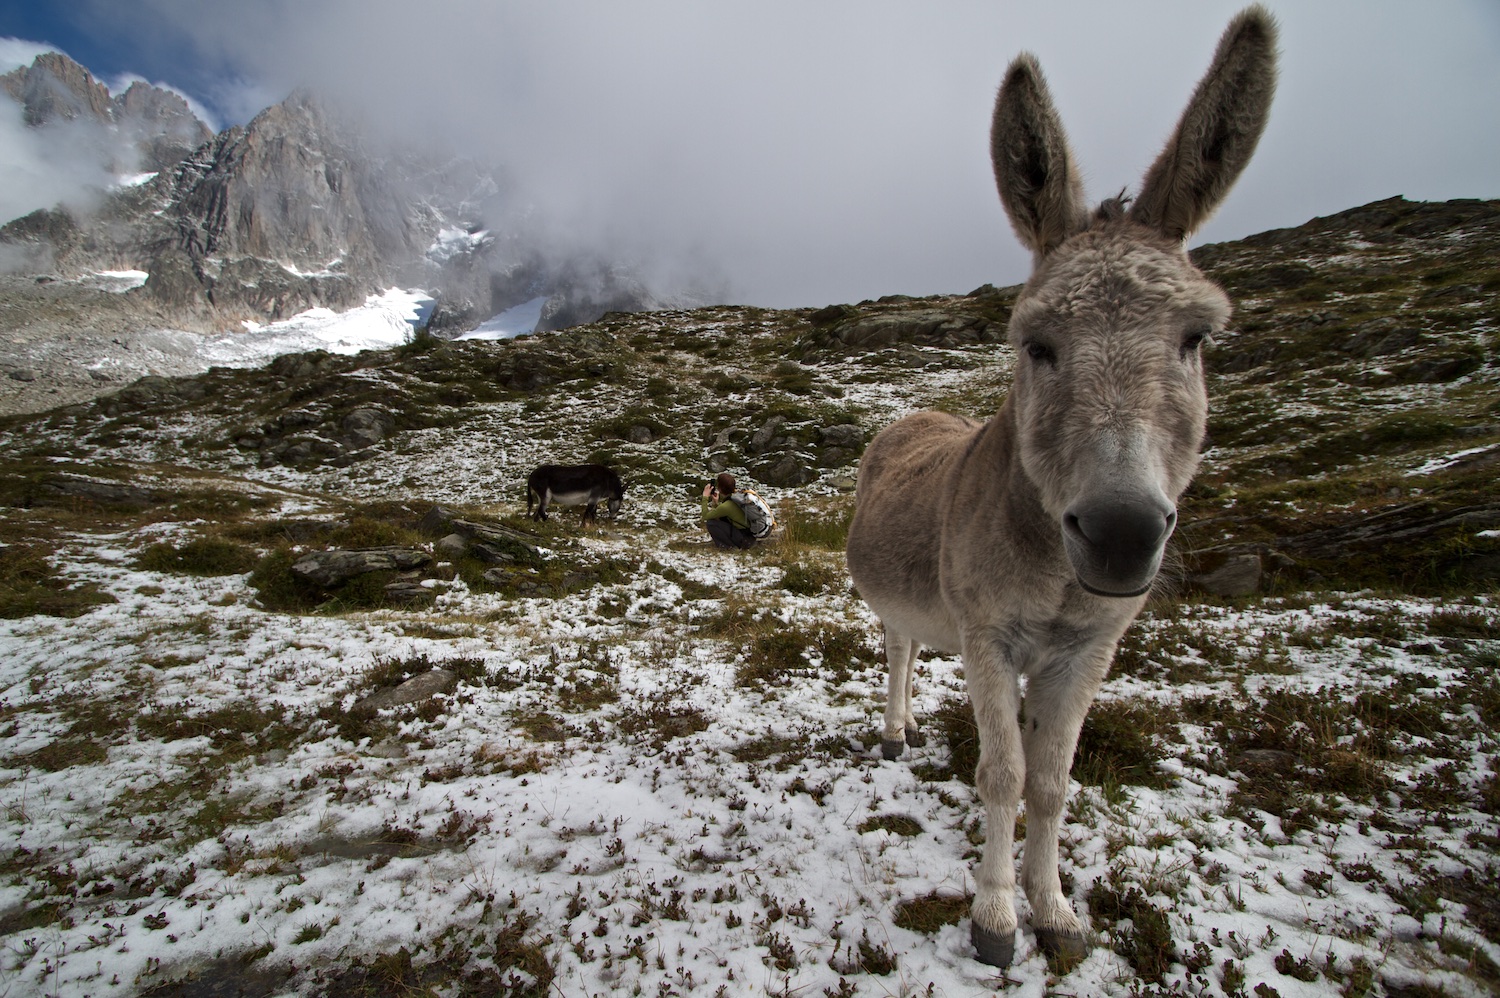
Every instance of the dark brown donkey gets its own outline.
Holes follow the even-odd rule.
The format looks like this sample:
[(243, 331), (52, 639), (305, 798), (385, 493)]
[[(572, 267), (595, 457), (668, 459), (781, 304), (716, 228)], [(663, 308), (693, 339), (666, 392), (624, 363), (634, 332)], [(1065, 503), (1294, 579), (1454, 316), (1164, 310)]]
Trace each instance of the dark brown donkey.
[[(1001, 201), (1019, 237), (1034, 253), (1034, 270), (1013, 311), (1008, 338), (1018, 353), (1013, 386), (999, 411), (985, 423), (932, 411), (907, 416), (880, 432), (863, 457), (846, 555), (853, 582), (884, 625), (890, 674), (882, 746), (889, 760), (920, 737), (911, 708), (911, 675), (921, 646), (960, 653), (982, 745), (975, 781), (986, 812), (987, 841), (977, 872), (970, 935), (980, 960), (1003, 968), (1013, 960), (1017, 923), (1012, 831), (1023, 794), (1028, 814), (1021, 877), (1040, 949), (1076, 958), (1087, 951), (1082, 925), (1060, 885), (1057, 836), (1079, 730), (1123, 633), (1145, 602), (1176, 520), (1175, 504), (1197, 468), (1208, 408), (1199, 346), (1230, 317), (1230, 301), (1186, 258), (1184, 240), (1215, 209), (1247, 163), (1265, 126), (1275, 84), (1275, 24), (1265, 9), (1254, 5), (1235, 17), (1164, 150), (1147, 173), (1135, 201), (1112, 199), (1093, 212), (1036, 58), (1024, 53), (1010, 65), (995, 103), (991, 136), (993, 164)], [(1026, 681), (1025, 724), (1018, 723), (1022, 676)]]

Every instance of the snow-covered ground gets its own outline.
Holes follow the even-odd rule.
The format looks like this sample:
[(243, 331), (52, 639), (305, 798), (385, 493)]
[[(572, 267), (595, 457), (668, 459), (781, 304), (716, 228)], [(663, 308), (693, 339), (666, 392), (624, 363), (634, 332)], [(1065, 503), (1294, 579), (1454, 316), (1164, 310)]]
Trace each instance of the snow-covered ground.
[[(691, 528), (691, 504), (650, 489), (633, 497), (623, 520), (581, 539), (569, 558), (627, 566), (624, 580), (553, 598), (510, 599), (452, 584), (425, 610), (301, 616), (261, 611), (246, 576), (194, 578), (131, 567), (142, 545), (191, 532), (173, 525), (63, 542), (56, 558), (71, 581), (96, 583), (118, 601), (78, 617), (0, 621), (0, 751), (0, 852), (11, 857), (0, 899), (0, 994), (129, 995), (166, 981), (310, 968), (312, 975), (406, 950), (417, 966), (454, 957), (531, 980), (526, 963), (496, 947), (497, 932), (553, 969), (549, 995), (741, 995), (1232, 994), (1327, 995), (1362, 974), (1388, 988), (1423, 984), (1451, 996), (1489, 993), (1469, 957), (1500, 958), (1451, 901), (1416, 907), (1400, 888), (1478, 866), (1480, 839), (1498, 830), (1459, 790), (1440, 814), (1348, 806), (1342, 822), (1286, 832), (1275, 817), (1247, 824), (1227, 806), (1236, 783), (1207, 727), (1184, 722), (1164, 747), (1161, 786), (1075, 787), (1062, 847), (1075, 901), (1097, 884), (1138, 888), (1167, 915), (1178, 957), (1155, 992), (1106, 944), (1060, 981), (1022, 929), (1016, 964), (1003, 976), (972, 959), (965, 920), (925, 933), (896, 924), (903, 901), (969, 892), (982, 811), (969, 785), (929, 773), (950, 758), (942, 737), (890, 764), (873, 748), (884, 683), (876, 621), (842, 582), (806, 597), (781, 586), (788, 557), (840, 566), (832, 551), (714, 553)], [(1464, 677), (1463, 642), (1429, 641), (1424, 628), (1442, 602), (1357, 597), (1200, 608), (1142, 622), (1165, 674), (1230, 645), (1229, 670), (1184, 683), (1137, 673), (1113, 677), (1100, 698), (1167, 711), (1204, 696), (1254, 701), (1279, 693), (1345, 699), (1421, 676), (1438, 691)], [(853, 660), (841, 666), (813, 652), (770, 682), (746, 679), (755, 649), (712, 625), (736, 607), (771, 617), (773, 630), (853, 636)], [(337, 722), (366, 693), (365, 676), (392, 661), (419, 675), (435, 665), (461, 669), (464, 681), (423, 708), (394, 709), (374, 738), (341, 734)], [(925, 715), (963, 696), (960, 662), (940, 656), (922, 663), (917, 702)], [(108, 747), (101, 757), (54, 771), (18, 762), (78, 736), (83, 723)], [(1409, 630), (1382, 640), (1336, 637), (1290, 645), (1273, 636), (1332, 633), (1361, 620)], [(1398, 784), (1417, 784), (1443, 765), (1415, 751), (1393, 767)], [(1492, 732), (1465, 739), (1468, 753), (1494, 753)], [(282, 512), (318, 516), (304, 497)], [(1491, 601), (1465, 612), (1500, 617)], [(240, 731), (228, 710), (256, 719)]]

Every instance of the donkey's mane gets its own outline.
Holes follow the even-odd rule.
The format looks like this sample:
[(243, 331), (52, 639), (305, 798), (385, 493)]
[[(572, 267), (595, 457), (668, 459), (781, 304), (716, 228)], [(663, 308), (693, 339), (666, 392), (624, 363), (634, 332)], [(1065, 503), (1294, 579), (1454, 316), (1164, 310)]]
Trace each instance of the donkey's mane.
[(1133, 198), (1122, 190), (1120, 194), (1102, 201), (1094, 213), (1090, 221), (1090, 227), (1096, 224), (1119, 221), (1125, 217), (1127, 207)]

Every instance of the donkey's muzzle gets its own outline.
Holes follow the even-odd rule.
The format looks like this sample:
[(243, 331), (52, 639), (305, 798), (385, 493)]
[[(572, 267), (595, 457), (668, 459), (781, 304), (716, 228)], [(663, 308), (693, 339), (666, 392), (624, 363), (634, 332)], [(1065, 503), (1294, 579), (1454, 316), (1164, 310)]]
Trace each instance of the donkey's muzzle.
[(1062, 526), (1066, 551), (1080, 584), (1095, 596), (1132, 597), (1144, 594), (1150, 587), (1160, 566), (1166, 542), (1175, 526), (1176, 510), (1169, 504), (1144, 500), (1120, 500), (1075, 506), (1064, 514)]

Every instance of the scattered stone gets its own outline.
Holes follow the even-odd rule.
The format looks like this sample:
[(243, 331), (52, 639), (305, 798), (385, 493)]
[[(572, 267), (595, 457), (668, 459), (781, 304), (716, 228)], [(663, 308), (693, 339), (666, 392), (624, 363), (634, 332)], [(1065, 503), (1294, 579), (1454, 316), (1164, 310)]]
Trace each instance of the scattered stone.
[(776, 434), (785, 423), (785, 417), (778, 415), (770, 417), (752, 436), (747, 449), (753, 454), (765, 451), (775, 438)]
[(436, 542), (435, 553), (449, 560), (457, 560), (463, 557), (468, 553), (469, 543), (463, 535), (455, 532), (446, 535)]
[(419, 531), (428, 536), (441, 536), (454, 532), (453, 525), (459, 514), (455, 511), (440, 505), (435, 505), (422, 517), (417, 526)]
[(759, 474), (769, 484), (781, 487), (793, 487), (803, 485), (815, 480), (817, 476), (800, 457), (794, 454), (785, 454)]
[(1252, 595), (1260, 591), (1264, 572), (1261, 557), (1255, 553), (1245, 553), (1227, 556), (1213, 569), (1188, 576), (1188, 581), (1195, 587), (1210, 594), (1228, 597)]
[(347, 550), (334, 550), (310, 553), (292, 565), (292, 572), (319, 585), (327, 587), (339, 584), (359, 575), (377, 571), (404, 570), (417, 567), (431, 561), (431, 556), (419, 550), (397, 547)]
[(123, 483), (104, 481), (72, 475), (56, 474), (43, 479), (38, 490), (45, 496), (73, 500), (78, 499), (110, 505), (147, 507), (167, 501), (168, 497), (148, 489)]
[(358, 448), (367, 447), (382, 440), (395, 427), (395, 418), (389, 413), (380, 409), (366, 407), (357, 409), (344, 418), (342, 426), (345, 433), (345, 441), (348, 446)]
[(514, 564), (517, 560), (516, 556), (503, 548), (489, 542), (476, 540), (468, 547), (468, 552), (481, 561), (490, 564)]
[(1244, 769), (1290, 773), (1295, 769), (1296, 757), (1292, 752), (1273, 749), (1245, 749), (1235, 759), (1235, 764)]
[(843, 304), (835, 304), (814, 311), (808, 317), (810, 323), (815, 326), (829, 326), (858, 315), (858, 310), (851, 305)]

